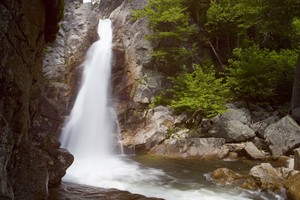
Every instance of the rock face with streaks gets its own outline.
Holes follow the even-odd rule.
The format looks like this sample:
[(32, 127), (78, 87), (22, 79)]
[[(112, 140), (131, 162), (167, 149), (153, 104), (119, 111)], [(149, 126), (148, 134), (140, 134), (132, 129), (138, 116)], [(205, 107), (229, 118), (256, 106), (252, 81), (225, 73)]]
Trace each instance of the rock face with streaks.
[[(71, 164), (73, 158), (68, 154), (66, 162), (62, 163), (54, 156), (49, 152), (53, 150), (57, 151), (59, 147), (59, 142), (52, 136), (47, 136), (42, 134), (35, 134), (34, 127), (35, 116), (44, 112), (39, 110), (41, 89), (43, 81), (42, 64), (45, 42), (51, 42), (55, 39), (58, 28), (58, 23), (62, 16), (64, 8), (64, 2), (60, 0), (49, 1), (37, 0), (12, 1), (4, 0), (0, 2), (0, 39), (1, 43), (0, 52), (0, 131), (0, 199), (43, 199), (47, 197), (50, 174), (56, 172), (56, 163), (61, 163), (65, 168)], [(64, 172), (60, 171), (58, 183)]]

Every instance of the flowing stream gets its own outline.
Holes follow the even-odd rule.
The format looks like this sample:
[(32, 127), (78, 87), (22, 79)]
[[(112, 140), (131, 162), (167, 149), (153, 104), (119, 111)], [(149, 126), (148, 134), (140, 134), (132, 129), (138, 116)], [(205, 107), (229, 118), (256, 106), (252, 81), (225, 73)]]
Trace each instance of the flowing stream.
[[(63, 179), (64, 181), (106, 188), (114, 188), (144, 195), (150, 197), (157, 197), (169, 200), (207, 200), (238, 199), (236, 200), (249, 199), (243, 194), (233, 189), (224, 188), (220, 187), (216, 189), (199, 182), (191, 177), (187, 179), (183, 177), (181, 178), (169, 173), (162, 168), (149, 166), (142, 164), (136, 160), (122, 154), (121, 147), (118, 142), (118, 131), (117, 122), (114, 111), (109, 102), (110, 96), (110, 81), (112, 53), (112, 33), (111, 22), (108, 18), (99, 22), (98, 30), (99, 40), (92, 45), (87, 54), (86, 60), (84, 64), (84, 70), (81, 88), (78, 95), (68, 120), (61, 135), (62, 147), (67, 149), (73, 154), (75, 158), (74, 162)], [(178, 169), (181, 173), (185, 169)], [(187, 177), (189, 169), (186, 169)], [(203, 173), (198, 176), (204, 177)]]

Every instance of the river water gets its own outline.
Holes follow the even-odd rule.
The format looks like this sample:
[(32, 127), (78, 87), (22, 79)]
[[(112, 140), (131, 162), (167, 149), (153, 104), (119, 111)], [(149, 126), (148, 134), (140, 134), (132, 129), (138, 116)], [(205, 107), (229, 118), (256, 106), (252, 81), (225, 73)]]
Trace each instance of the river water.
[(84, 69), (81, 87), (70, 115), (63, 129), (60, 139), (63, 148), (67, 149), (73, 154), (75, 158), (74, 162), (68, 170), (66, 175), (62, 181), (93, 186), (104, 188), (113, 188), (143, 195), (149, 197), (156, 197), (171, 200), (227, 200), (260, 199), (257, 195), (248, 193), (229, 187), (219, 187), (209, 181), (209, 173), (218, 167), (238, 168), (240, 172), (249, 170), (252, 164), (240, 162), (239, 163), (226, 161), (220, 162), (215, 162), (193, 161), (163, 159), (156, 157), (151, 157), (147, 156), (143, 157), (127, 156), (120, 154), (122, 148), (118, 140), (118, 125), (114, 111), (110, 103), (110, 79), (112, 56), (112, 29), (110, 19), (99, 21), (98, 34), (100, 39), (92, 45), (87, 54), (86, 60), (84, 64)]

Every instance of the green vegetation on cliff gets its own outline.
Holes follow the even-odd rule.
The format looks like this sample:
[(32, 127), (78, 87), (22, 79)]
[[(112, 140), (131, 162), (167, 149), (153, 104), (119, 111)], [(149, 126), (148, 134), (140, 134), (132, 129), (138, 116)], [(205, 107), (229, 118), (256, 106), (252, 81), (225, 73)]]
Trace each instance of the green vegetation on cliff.
[(194, 70), (190, 73), (185, 70), (182, 75), (172, 78), (172, 80), (174, 87), (167, 92), (172, 94), (169, 104), (172, 108), (178, 111), (184, 112), (185, 111), (191, 112), (200, 111), (204, 115), (209, 117), (214, 116), (219, 113), (225, 112), (225, 105), (229, 95), (229, 89), (224, 82), (222, 78), (215, 78), (215, 72), (213, 67), (207, 67), (203, 66), (201, 67), (196, 65)]
[[(135, 19), (142, 17), (148, 17), (150, 27), (154, 33), (148, 36), (155, 46), (154, 56), (157, 58), (154, 66), (171, 77), (172, 88), (166, 89), (157, 99), (156, 103), (163, 103), (180, 111), (186, 111), (193, 112), (201, 110), (205, 115), (210, 116), (222, 112), (228, 96), (226, 93), (229, 89), (233, 98), (257, 103), (266, 102), (273, 104), (282, 104), (290, 101), (292, 91), (294, 75), (299, 50), (300, 10), (300, 2), (296, 0), (202, 0), (149, 0), (149, 4), (144, 9), (132, 12)], [(215, 65), (214, 71), (207, 70), (204, 66)], [(197, 65), (203, 67), (193, 67)]]

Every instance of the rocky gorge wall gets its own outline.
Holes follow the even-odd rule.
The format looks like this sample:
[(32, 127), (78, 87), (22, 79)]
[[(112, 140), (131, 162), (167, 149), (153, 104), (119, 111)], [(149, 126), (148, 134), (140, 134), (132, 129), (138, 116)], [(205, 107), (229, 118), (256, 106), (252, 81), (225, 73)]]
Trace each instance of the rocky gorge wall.
[[(47, 52), (44, 61), (44, 74), (47, 81), (44, 85), (43, 95), (44, 99), (52, 105), (53, 109), (58, 111), (55, 120), (61, 126), (65, 117), (69, 115), (79, 87), (82, 67), (87, 49), (98, 37), (96, 32), (96, 28), (99, 19), (111, 18), (113, 26), (113, 52), (114, 54), (112, 72), (112, 93), (113, 98), (111, 101), (115, 106), (124, 140), (125, 145), (130, 146), (132, 142), (131, 139), (141, 127), (140, 125), (145, 121), (145, 110), (158, 90), (164, 86), (165, 77), (153, 66), (152, 57), (153, 48), (151, 42), (145, 39), (146, 35), (150, 33), (146, 19), (140, 19), (134, 22), (131, 17), (132, 10), (140, 9), (145, 6), (148, 2), (147, 0), (117, 0), (113, 1), (105, 0), (101, 0), (100, 2), (83, 4), (79, 1), (67, 1), (66, 11), (56, 41), (47, 47)], [(52, 117), (48, 116), (46, 121), (51, 121)]]
[[(166, 86), (165, 75), (155, 68), (155, 64), (152, 59), (153, 45), (144, 37), (150, 33), (145, 17), (134, 22), (131, 17), (132, 10), (139, 9), (147, 4), (148, 0), (102, 0), (94, 4), (83, 4), (79, 1), (67, 1), (67, 9), (56, 42), (48, 47), (46, 57), (44, 61), (44, 74), (47, 81), (43, 86), (44, 90), (42, 94), (44, 102), (43, 108), (53, 108), (44, 112), (36, 123), (45, 122), (45, 124), (36, 127), (45, 127), (45, 130), (58, 130), (54, 127), (62, 125), (64, 117), (68, 115), (73, 104), (80, 82), (82, 67), (86, 50), (97, 37), (95, 29), (99, 18), (110, 18), (113, 23), (113, 50), (114, 54), (112, 74), (112, 89), (113, 97), (112, 102), (115, 106), (121, 130), (124, 145), (158, 155), (176, 158), (216, 159), (245, 157), (256, 160), (266, 160), (277, 159), (285, 155), (291, 154), (294, 149), (300, 146), (300, 127), (288, 116), (284, 116), (280, 113), (272, 109), (265, 109), (254, 105), (247, 109), (239, 102), (235, 104), (228, 104), (228, 111), (223, 115), (210, 119), (197, 118), (192, 119), (184, 113), (180, 115), (175, 115), (172, 109), (161, 106), (152, 109), (148, 107), (158, 90)], [(186, 122), (192, 122), (195, 126), (195, 130), (186, 128)]]
[(0, 131), (0, 199), (43, 199), (47, 197), (49, 185), (58, 183), (65, 172), (65, 169), (71, 164), (73, 157), (67, 152), (59, 148), (60, 144), (54, 137), (38, 130), (34, 130), (35, 117), (38, 113), (42, 114), (44, 111), (40, 109), (40, 100), (41, 88), (43, 81), (42, 66), (44, 47), (46, 42), (51, 42), (55, 37), (58, 27), (58, 23), (63, 12), (63, 0), (50, 1), (37, 0), (11, 1), (4, 0), (0, 2), (0, 39), (1, 43), (0, 52)]

